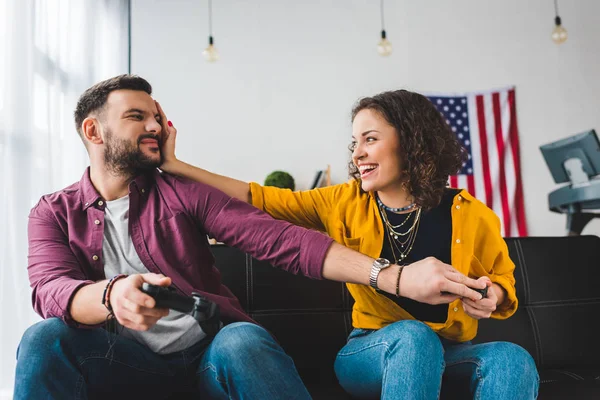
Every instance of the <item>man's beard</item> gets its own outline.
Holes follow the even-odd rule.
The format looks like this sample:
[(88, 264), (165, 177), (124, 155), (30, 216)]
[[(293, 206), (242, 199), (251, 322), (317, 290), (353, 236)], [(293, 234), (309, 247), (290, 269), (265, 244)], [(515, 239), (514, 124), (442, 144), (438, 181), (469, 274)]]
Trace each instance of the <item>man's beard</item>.
[(142, 140), (150, 138), (155, 139), (160, 143), (160, 139), (158, 135), (146, 134), (140, 136), (135, 144), (123, 139), (115, 138), (111, 131), (107, 128), (106, 135), (106, 146), (104, 154), (104, 160), (106, 168), (113, 174), (119, 176), (132, 177), (149, 170), (157, 168), (161, 165), (161, 158), (153, 159), (142, 152), (139, 147)]

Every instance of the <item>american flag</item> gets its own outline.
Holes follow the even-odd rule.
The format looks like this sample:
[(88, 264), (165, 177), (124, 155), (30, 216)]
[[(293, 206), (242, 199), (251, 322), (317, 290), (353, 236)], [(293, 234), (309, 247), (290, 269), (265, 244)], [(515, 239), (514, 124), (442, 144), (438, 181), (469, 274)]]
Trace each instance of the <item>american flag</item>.
[(500, 217), (503, 237), (528, 236), (525, 216), (519, 152), (519, 147), (515, 100), (515, 87), (510, 87), (502, 90), (486, 92), (447, 95), (441, 94), (427, 95), (445, 118), (468, 153), (468, 159), (457, 176), (450, 176), (450, 186), (456, 188), (464, 188), (494, 211)]

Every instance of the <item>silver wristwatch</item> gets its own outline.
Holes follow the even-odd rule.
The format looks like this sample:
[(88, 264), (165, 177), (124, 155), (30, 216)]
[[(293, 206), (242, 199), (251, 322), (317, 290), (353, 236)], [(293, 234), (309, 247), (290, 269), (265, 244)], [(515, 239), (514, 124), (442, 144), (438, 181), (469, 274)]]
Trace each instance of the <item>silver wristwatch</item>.
[(375, 289), (378, 289), (377, 282), (378, 277), (381, 270), (386, 268), (391, 265), (390, 261), (384, 258), (379, 258), (374, 260), (371, 270), (369, 280), (369, 285)]

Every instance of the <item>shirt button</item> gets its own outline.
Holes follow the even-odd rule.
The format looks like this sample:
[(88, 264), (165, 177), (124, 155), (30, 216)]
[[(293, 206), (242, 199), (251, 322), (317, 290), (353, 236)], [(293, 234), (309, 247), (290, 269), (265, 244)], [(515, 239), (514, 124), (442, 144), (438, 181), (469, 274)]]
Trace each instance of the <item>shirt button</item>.
[(90, 204), (87, 202), (86, 201), (85, 206), (88, 206)]
[(459, 201), (462, 200), (462, 197), (459, 195), (457, 198)]
[(459, 244), (461, 242), (460, 239), (456, 239), (456, 243)]
[(142, 188), (141, 191), (143, 193), (145, 193), (145, 189)]
[(97, 226), (98, 224), (99, 226), (100, 222), (99, 220), (95, 220), (94, 222)]
[(97, 255), (93, 255), (92, 258), (95, 262), (96, 261), (98, 260), (98, 256)]
[(100, 206), (102, 206), (104, 204), (103, 201), (99, 201), (98, 204)]
[(452, 310), (455, 312), (459, 311), (458, 310), (458, 308), (456, 307)]
[(460, 209), (460, 205), (458, 205), (454, 208), (459, 209)]

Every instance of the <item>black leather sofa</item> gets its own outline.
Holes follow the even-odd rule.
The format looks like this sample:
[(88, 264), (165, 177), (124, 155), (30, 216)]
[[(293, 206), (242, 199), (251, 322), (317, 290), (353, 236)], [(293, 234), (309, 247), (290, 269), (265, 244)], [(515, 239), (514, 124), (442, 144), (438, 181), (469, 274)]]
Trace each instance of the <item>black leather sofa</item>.
[[(516, 265), (517, 294), (521, 304), (515, 315), (505, 321), (487, 320), (481, 321), (476, 343), (500, 340), (517, 343), (529, 351), (536, 361), (541, 378), (539, 399), (600, 399), (600, 336), (592, 327), (595, 320), (600, 318), (600, 238), (593, 236), (572, 237), (535, 237), (507, 239), (510, 255)], [(237, 295), (243, 306), (254, 319), (274, 334), (289, 355), (293, 358), (300, 373), (314, 399), (340, 399), (349, 398), (338, 384), (332, 368), (336, 353), (344, 345), (351, 328), (351, 309), (353, 301), (344, 284), (328, 281), (317, 281), (278, 270), (239, 251), (222, 245), (214, 245), (212, 249), (225, 284)], [(443, 383), (442, 399), (469, 399), (466, 385)]]

